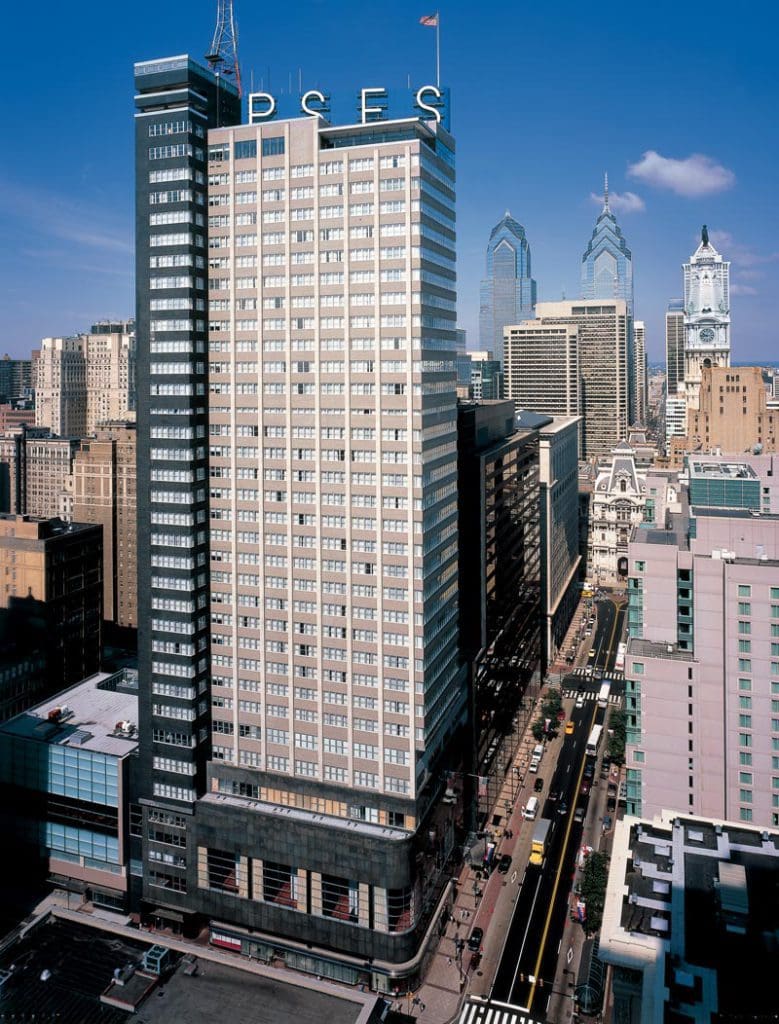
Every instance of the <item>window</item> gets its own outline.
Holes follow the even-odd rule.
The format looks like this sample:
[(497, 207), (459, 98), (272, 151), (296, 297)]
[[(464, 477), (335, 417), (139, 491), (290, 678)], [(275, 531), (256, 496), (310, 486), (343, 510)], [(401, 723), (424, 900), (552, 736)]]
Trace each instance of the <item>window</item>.
[(636, 750), (633, 753), (633, 759), (635, 763), (644, 763), (645, 759), (645, 752)]
[(744, 597), (748, 598), (751, 597), (751, 585), (738, 585), (738, 597)]
[[(285, 140), (283, 136), (277, 136), (262, 139), (262, 157), (283, 155), (285, 151)], [(255, 144), (255, 155), (256, 153), (256, 142)]]

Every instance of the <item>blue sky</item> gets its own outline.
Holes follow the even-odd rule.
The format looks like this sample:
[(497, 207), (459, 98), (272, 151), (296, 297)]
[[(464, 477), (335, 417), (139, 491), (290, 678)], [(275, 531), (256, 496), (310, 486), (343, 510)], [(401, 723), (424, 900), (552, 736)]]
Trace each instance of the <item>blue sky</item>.
[[(661, 359), (666, 300), (681, 293), (681, 263), (694, 250), (703, 222), (732, 266), (733, 361), (779, 359), (774, 308), (779, 290), (779, 205), (776, 194), (779, 135), (775, 128), (779, 88), (774, 66), (778, 8), (764, 1), (741, 12), (720, 0), (707, 3), (534, 3), (501, 1), (488, 6), (452, 1), (441, 8), (442, 81), (452, 89), (453, 127), (458, 146), (459, 317), (473, 347), (477, 347), (478, 294), (488, 233), (507, 207), (527, 230), (541, 300), (579, 295), (579, 262), (599, 209), (590, 194), (599, 192), (607, 169), (613, 194), (630, 197), (612, 202), (634, 256), (636, 315), (647, 322), (650, 358)], [(43, 335), (75, 332), (98, 318), (129, 315), (133, 310), (132, 61), (185, 52), (199, 58), (209, 49), (217, 0), (143, 0), (117, 5), (84, 0), (77, 5), (42, 0), (34, 9), (14, 4), (5, 17), (5, 38), (22, 42), (1, 69), (7, 128), (0, 168), (0, 219), (2, 275), (0, 351), (24, 357)], [(419, 26), (419, 17), (436, 9), (415, 2), (367, 3), (308, 0), (278, 6), (235, 0), (244, 81), (264, 79), (278, 93), (301, 68), (304, 88), (319, 87), (354, 104), (360, 86), (422, 84), (434, 80), (434, 30)]]

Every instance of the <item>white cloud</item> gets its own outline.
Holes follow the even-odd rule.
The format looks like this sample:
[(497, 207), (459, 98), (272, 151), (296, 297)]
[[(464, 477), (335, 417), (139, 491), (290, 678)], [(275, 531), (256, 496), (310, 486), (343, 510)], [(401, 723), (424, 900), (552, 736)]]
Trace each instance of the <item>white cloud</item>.
[[(739, 242), (729, 231), (712, 229), (709, 233), (710, 240), (722, 255), (733, 263), (735, 271), (742, 279), (762, 277), (762, 271), (747, 269), (766, 264), (779, 263), (779, 251), (764, 253), (757, 252), (749, 246)], [(695, 242), (696, 246), (701, 236), (696, 234)]]
[(733, 295), (752, 296), (758, 294), (758, 290), (750, 285), (735, 283), (730, 284), (730, 293)]
[(57, 238), (73, 245), (115, 254), (120, 257), (125, 257), (133, 251), (130, 218), (122, 223), (120, 215), (95, 204), (64, 197), (60, 194), (30, 187), (9, 181), (0, 181), (0, 213), (6, 216), (24, 220), (28, 229), (32, 226), (41, 238)]
[[(614, 211), (625, 213), (641, 212), (645, 210), (645, 204), (643, 199), (638, 195), (632, 192), (628, 191), (621, 194), (613, 192), (609, 192), (609, 205)], [(603, 205), (603, 195), (598, 195), (592, 192), (589, 197), (593, 203), (599, 205)]]
[(732, 187), (736, 181), (735, 174), (706, 155), (694, 154), (684, 159), (665, 157), (653, 150), (644, 153), (640, 161), (629, 166), (628, 174), (655, 187), (667, 189), (685, 197), (698, 197), (722, 191)]

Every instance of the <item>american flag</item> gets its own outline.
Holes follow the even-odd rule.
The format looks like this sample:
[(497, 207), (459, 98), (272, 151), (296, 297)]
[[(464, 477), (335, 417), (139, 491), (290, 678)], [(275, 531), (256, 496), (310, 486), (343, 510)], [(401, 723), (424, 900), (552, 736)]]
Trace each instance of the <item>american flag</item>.
[(427, 27), (437, 27), (439, 15), (436, 12), (435, 14), (425, 15), (420, 18), (420, 24)]

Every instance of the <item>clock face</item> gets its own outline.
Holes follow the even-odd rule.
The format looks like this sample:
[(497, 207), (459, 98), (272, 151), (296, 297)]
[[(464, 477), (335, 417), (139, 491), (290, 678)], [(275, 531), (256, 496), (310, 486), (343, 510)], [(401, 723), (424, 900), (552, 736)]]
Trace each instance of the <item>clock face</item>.
[(705, 343), (710, 343), (714, 340), (715, 336), (714, 330), (710, 327), (705, 327), (700, 331), (699, 336), (700, 340)]

